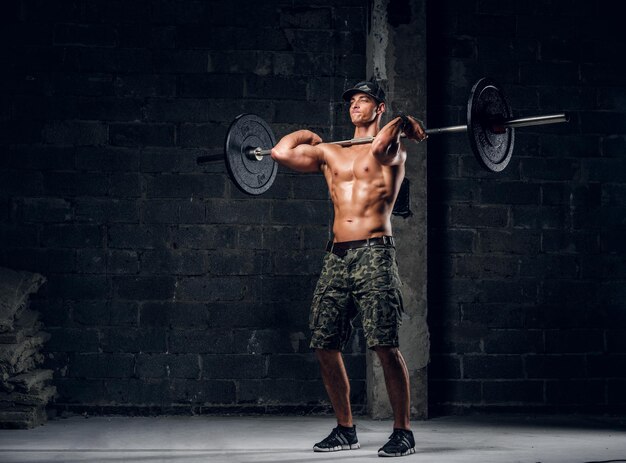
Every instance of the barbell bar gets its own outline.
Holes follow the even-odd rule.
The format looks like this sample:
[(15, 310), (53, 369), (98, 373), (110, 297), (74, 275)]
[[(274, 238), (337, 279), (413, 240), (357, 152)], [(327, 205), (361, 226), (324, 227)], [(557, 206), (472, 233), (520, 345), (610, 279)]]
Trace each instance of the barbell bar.
[[(492, 122), (490, 130), (495, 133), (501, 133), (507, 128), (514, 128), (552, 124), (567, 122), (569, 121), (568, 115), (564, 113), (539, 116), (533, 116), (520, 118), (516, 118), (499, 122)], [(428, 136), (441, 134), (467, 132), (468, 125), (458, 125), (439, 128), (426, 129), (425, 132)], [(371, 136), (328, 142), (328, 144), (335, 144), (344, 147), (372, 143), (375, 137)], [(246, 155), (251, 158), (271, 155), (271, 149), (264, 149), (258, 147), (246, 151)], [(403, 132), (400, 137), (405, 138), (406, 136)]]
[[(467, 104), (467, 124), (463, 125), (425, 129), (427, 135), (467, 132), (472, 150), (477, 160), (482, 167), (491, 172), (501, 172), (508, 164), (513, 153), (515, 128), (568, 122), (569, 118), (565, 113), (514, 118), (508, 101), (500, 87), (490, 78), (481, 78), (473, 85)], [(223, 157), (217, 154), (197, 157), (197, 163), (210, 162), (225, 159), (229, 174), (237, 187), (249, 195), (259, 195), (268, 190), (274, 182), (278, 168), (277, 164), (270, 156), (272, 147), (277, 143), (274, 134), (268, 123), (255, 114), (241, 114), (232, 122), (227, 132)], [(374, 136), (327, 142), (344, 147), (355, 145), (372, 143)]]

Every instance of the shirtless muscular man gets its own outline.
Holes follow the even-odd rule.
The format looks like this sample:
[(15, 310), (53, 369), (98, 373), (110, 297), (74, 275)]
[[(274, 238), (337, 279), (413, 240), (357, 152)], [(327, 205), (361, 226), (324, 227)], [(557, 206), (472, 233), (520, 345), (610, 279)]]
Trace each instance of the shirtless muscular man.
[(325, 452), (360, 448), (350, 406), (350, 387), (341, 352), (349, 338), (352, 318), (360, 314), (368, 348), (373, 349), (380, 359), (394, 416), (394, 429), (389, 441), (378, 452), (379, 456), (402, 456), (415, 453), (415, 443), (410, 427), (410, 395), (408, 370), (398, 347), (398, 332), (403, 309), (391, 222), (392, 209), (405, 173), (406, 152), (400, 140), (402, 131), (410, 139), (419, 142), (427, 137), (418, 121), (410, 116), (396, 117), (380, 130), (380, 122), (385, 109), (385, 93), (375, 82), (361, 82), (344, 92), (343, 99), (350, 104), (350, 119), (355, 128), (354, 138), (374, 136), (372, 144), (345, 146), (324, 143), (318, 135), (308, 130), (300, 130), (284, 136), (271, 151), (272, 158), (280, 164), (299, 172), (322, 172), (327, 182), (334, 208), (333, 239), (328, 245), (322, 271), (314, 293), (310, 318), (311, 346), (316, 351), (324, 384), (337, 419), (337, 424), (328, 437), (314, 445), (314, 451)]

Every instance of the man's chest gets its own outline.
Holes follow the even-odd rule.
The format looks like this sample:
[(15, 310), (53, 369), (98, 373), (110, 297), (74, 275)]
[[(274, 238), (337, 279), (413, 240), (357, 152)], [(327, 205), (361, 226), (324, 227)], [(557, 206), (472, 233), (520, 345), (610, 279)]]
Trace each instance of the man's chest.
[(366, 180), (376, 178), (381, 176), (383, 167), (376, 160), (369, 151), (345, 152), (340, 151), (326, 157), (327, 176), (331, 178), (328, 180), (347, 182), (358, 180)]

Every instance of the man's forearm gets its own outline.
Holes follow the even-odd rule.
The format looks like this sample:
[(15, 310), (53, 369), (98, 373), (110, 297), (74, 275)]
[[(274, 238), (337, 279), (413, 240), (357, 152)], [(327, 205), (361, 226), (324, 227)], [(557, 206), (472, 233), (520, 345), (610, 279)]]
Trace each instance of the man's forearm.
[(287, 135), (282, 138), (276, 146), (277, 149), (286, 149), (290, 150), (300, 145), (305, 144), (309, 144), (313, 145), (321, 142), (321, 138), (316, 134), (308, 130), (298, 130)]
[(401, 134), (405, 123), (402, 117), (397, 117), (384, 126), (376, 136), (373, 141), (372, 150), (374, 155), (381, 163), (386, 164), (394, 161), (399, 154)]

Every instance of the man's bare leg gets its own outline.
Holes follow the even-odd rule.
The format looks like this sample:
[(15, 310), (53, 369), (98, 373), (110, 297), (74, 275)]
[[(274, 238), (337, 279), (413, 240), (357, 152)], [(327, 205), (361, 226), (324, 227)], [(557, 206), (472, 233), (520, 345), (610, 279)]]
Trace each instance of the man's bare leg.
[(348, 376), (345, 368), (341, 352), (337, 350), (316, 349), (316, 353), (319, 361), (323, 381), (335, 413), (339, 425), (352, 428), (353, 424), (350, 401), (350, 388)]
[(386, 386), (394, 416), (394, 428), (410, 430), (410, 391), (408, 370), (405, 362), (398, 348), (392, 347), (386, 347), (378, 346), (375, 350), (381, 362), (383, 370)]

